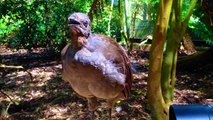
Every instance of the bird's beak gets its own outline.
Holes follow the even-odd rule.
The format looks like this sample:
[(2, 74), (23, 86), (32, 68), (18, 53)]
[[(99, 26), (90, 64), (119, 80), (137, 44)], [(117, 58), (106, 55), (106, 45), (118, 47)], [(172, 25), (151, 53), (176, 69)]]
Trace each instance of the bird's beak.
[(69, 19), (68, 17), (68, 26), (75, 25), (80, 25), (80, 22), (77, 22), (79, 21), (74, 18), (70, 17)]

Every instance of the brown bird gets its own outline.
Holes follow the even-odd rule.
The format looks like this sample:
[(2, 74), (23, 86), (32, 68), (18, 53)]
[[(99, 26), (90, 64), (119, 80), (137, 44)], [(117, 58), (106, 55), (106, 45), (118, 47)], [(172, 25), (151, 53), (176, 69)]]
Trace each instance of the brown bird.
[(89, 111), (95, 111), (98, 105), (97, 99), (106, 99), (107, 105), (110, 110), (109, 114), (111, 120), (111, 109), (114, 105), (116, 101), (126, 99), (130, 92), (132, 81), (132, 75), (130, 66), (130, 62), (126, 53), (124, 49), (117, 43), (111, 38), (107, 36), (98, 34), (91, 34), (91, 22), (89, 18), (86, 14), (80, 13), (72, 13), (68, 18), (68, 26), (71, 26), (69, 31), (71, 35), (71, 44), (65, 46), (62, 52), (62, 62), (63, 68), (62, 77), (66, 82), (67, 80), (75, 92), (81, 96), (85, 97), (88, 101)]

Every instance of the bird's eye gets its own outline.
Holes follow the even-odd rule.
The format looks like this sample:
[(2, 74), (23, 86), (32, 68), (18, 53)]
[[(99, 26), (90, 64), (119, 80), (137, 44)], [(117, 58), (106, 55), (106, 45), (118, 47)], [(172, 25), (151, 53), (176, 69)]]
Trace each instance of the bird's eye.
[(88, 25), (89, 24), (85, 21), (84, 20), (83, 24), (86, 28)]

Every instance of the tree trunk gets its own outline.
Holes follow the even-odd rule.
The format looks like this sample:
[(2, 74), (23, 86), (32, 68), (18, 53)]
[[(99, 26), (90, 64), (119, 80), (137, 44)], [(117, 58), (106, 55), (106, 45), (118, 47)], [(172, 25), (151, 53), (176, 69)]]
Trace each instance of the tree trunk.
[(110, 13), (109, 17), (108, 28), (108, 35), (111, 36), (110, 27), (111, 27), (110, 23), (111, 24), (112, 15), (114, 3), (114, 0), (110, 1), (112, 2), (111, 5)]
[(136, 41), (134, 41), (135, 35), (135, 31), (136, 33), (135, 27), (136, 17), (138, 13), (139, 7), (139, 3), (136, 3), (136, 7), (134, 9), (132, 16), (132, 23), (131, 21), (132, 25), (132, 32), (131, 30), (132, 36), (130, 36), (134, 39), (131, 40), (130, 38), (130, 47), (129, 51), (132, 51), (133, 47), (133, 43)]
[(90, 10), (88, 14), (89, 17), (92, 23), (93, 20), (93, 14), (95, 14), (98, 8), (97, 6), (99, 1), (100, 0), (94, 0), (90, 8)]
[(166, 120), (168, 116), (167, 108), (164, 100), (162, 95), (161, 86), (161, 73), (163, 56), (163, 52), (164, 46), (167, 30), (169, 20), (170, 16), (170, 13), (172, 5), (172, 0), (161, 0), (160, 2), (159, 11), (156, 24), (152, 42), (151, 53), (149, 62), (150, 62), (148, 77), (148, 99), (150, 106), (152, 110), (152, 116), (153, 120)]
[(182, 43), (183, 49), (181, 49), (181, 52), (183, 52), (188, 55), (189, 55), (193, 54), (197, 52), (195, 48), (195, 45), (194, 45), (190, 36), (187, 32), (183, 37)]
[(126, 12), (125, 14), (126, 11), (122, 8), (125, 8), (125, 4), (123, 0), (118, 0), (118, 4), (119, 18), (120, 27), (121, 31), (120, 29), (121, 35), (121, 41), (124, 42), (124, 40), (127, 46), (128, 47), (129, 47), (129, 43), (128, 42), (126, 33), (125, 28), (126, 25), (125, 20), (125, 16)]
[[(190, 17), (193, 9), (197, 0), (193, 0), (191, 1), (191, 5), (183, 22), (181, 17), (182, 13), (182, 0), (175, 0), (174, 2), (171, 0), (161, 0), (160, 3), (159, 11), (153, 37), (154, 38), (152, 43), (150, 59), (149, 61), (150, 63), (148, 77), (148, 100), (152, 110), (152, 118), (155, 120), (164, 120), (168, 119), (168, 111), (169, 107), (172, 103), (175, 81), (176, 72), (177, 54), (178, 47), (182, 38), (184, 34)], [(163, 51), (168, 27), (168, 23), (170, 19), (170, 30), (168, 36), (165, 54), (165, 56), (163, 56)], [(170, 18), (171, 9), (172, 7), (172, 15)]]
[(166, 48), (165, 55), (163, 63), (162, 72), (161, 84), (162, 88), (162, 93), (168, 109), (171, 104), (172, 104), (174, 90), (176, 71), (177, 56), (178, 46), (179, 46), (184, 34), (185, 34), (186, 28), (193, 9), (197, 0), (193, 0), (191, 1), (191, 5), (185, 18), (183, 22), (180, 20), (182, 20), (181, 16), (182, 4), (182, 0), (175, 0), (173, 4), (173, 8), (170, 26), (171, 26), (169, 34)]
[(166, 104), (167, 108), (168, 111), (169, 107), (172, 103), (174, 88), (175, 80), (175, 76), (176, 70), (175, 72), (177, 57), (177, 50), (180, 42), (180, 27), (178, 23), (175, 20), (174, 9), (173, 11), (171, 23), (171, 26), (170, 31), (168, 37), (165, 54), (164, 57), (162, 68), (162, 75), (161, 80), (162, 94)]

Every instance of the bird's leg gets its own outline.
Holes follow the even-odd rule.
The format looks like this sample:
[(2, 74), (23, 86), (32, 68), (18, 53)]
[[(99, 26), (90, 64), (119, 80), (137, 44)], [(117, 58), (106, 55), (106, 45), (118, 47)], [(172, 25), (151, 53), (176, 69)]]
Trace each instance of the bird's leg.
[(112, 118), (112, 107), (114, 106), (115, 102), (115, 100), (109, 99), (111, 100), (107, 100), (107, 105), (109, 109), (109, 120), (113, 119)]
[(88, 102), (89, 110), (92, 111), (96, 110), (96, 109), (98, 105), (97, 98), (95, 97), (90, 97), (92, 98), (87, 98)]
[(88, 101), (89, 111), (91, 111), (92, 114), (91, 117), (93, 120), (95, 116), (94, 112), (96, 109), (98, 105), (97, 98), (95, 97), (90, 97), (92, 98), (87, 98)]
[(109, 120), (113, 119), (112, 118), (111, 113), (112, 115), (112, 108), (109, 108)]
[(95, 115), (94, 111), (91, 111), (90, 114), (90, 119), (93, 120), (95, 119)]

